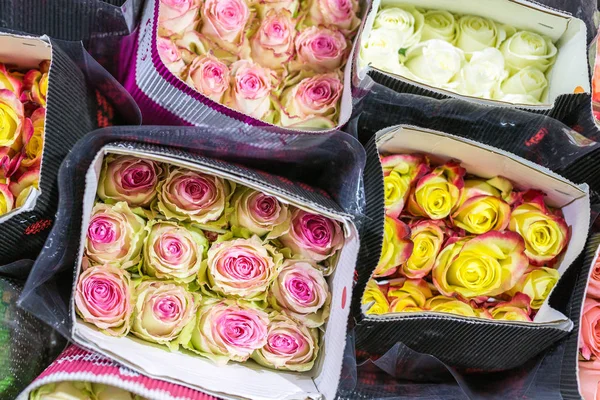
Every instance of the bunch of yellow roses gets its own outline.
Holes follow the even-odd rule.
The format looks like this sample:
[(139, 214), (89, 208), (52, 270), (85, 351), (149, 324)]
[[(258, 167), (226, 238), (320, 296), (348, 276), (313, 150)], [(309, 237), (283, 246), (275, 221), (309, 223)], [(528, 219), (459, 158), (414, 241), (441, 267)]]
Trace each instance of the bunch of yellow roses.
[(459, 162), (451, 160), (435, 168), (423, 154), (398, 154), (380, 157), (384, 173), (385, 199), (385, 215), (382, 254), (362, 299), (367, 314), (433, 311), (450, 313), (466, 316), (506, 320), (531, 321), (559, 279), (559, 273), (553, 267), (569, 242), (569, 230), (560, 210), (548, 207), (544, 201), (545, 194), (537, 190), (514, 191), (512, 182), (500, 176), (489, 179), (468, 175)]

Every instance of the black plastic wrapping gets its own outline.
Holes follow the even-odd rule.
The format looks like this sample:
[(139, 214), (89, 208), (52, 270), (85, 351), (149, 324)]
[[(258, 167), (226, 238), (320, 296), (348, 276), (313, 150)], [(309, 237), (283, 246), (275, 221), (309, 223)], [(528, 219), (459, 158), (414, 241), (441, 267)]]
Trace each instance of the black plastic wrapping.
[(54, 225), (44, 248), (35, 263), (19, 302), (20, 306), (44, 321), (65, 336), (70, 337), (71, 325), (69, 302), (72, 289), (74, 269), (78, 253), (81, 228), (85, 173), (96, 155), (104, 145), (116, 143), (120, 146), (155, 151), (178, 158), (194, 160), (200, 157), (208, 157), (224, 162), (251, 168), (245, 177), (249, 179), (257, 179), (277, 185), (280, 189), (355, 217), (359, 223), (364, 201), (360, 195), (360, 178), (364, 169), (365, 153), (358, 141), (346, 134), (339, 132), (323, 135), (285, 135), (250, 127), (244, 130), (212, 127), (147, 127), (113, 127), (92, 132), (76, 144), (63, 163), (59, 175), (60, 204)]
[(56, 182), (59, 166), (74, 144), (87, 133), (108, 121), (103, 113), (108, 113), (114, 121), (140, 124), (140, 113), (134, 101), (118, 82), (99, 65), (85, 50), (79, 42), (68, 42), (52, 40), (52, 62), (50, 74), (44, 145), (40, 181), (40, 194), (32, 211), (22, 212), (0, 224), (0, 265), (4, 268), (26, 268), (31, 265), (31, 261), (21, 261), (35, 259), (43, 246), (53, 221), (58, 202), (58, 190)]

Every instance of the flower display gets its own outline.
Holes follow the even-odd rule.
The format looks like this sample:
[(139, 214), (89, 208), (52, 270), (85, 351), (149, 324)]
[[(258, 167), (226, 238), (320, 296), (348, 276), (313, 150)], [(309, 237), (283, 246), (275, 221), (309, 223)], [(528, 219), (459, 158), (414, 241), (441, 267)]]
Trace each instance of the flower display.
[(24, 207), (33, 194), (39, 191), (39, 181), (44, 144), (45, 110), (47, 101), (49, 61), (44, 61), (35, 69), (25, 70), (9, 67), (0, 62), (0, 216)]
[(471, 97), (488, 99), (516, 104), (533, 105), (545, 103), (547, 97), (548, 87), (547, 75), (555, 62), (558, 50), (550, 38), (531, 31), (519, 30), (511, 26), (480, 16), (454, 14), (445, 10), (417, 9), (409, 5), (395, 5), (380, 8), (375, 16), (371, 31), (361, 42), (360, 59), (362, 66), (370, 65), (386, 72), (398, 75), (417, 82)]
[[(321, 130), (334, 128), (339, 125), (344, 69), (350, 54), (351, 43), (360, 24), (358, 0), (274, 0), (256, 2), (245, 0), (160, 0), (157, 44), (157, 51), (163, 63), (176, 76), (213, 101), (249, 116), (271, 124), (297, 129)], [(391, 26), (395, 17), (393, 15), (381, 22)]]
[[(569, 243), (569, 229), (560, 209), (555, 209), (545, 204), (545, 194), (536, 190), (515, 190), (512, 182), (500, 176), (485, 179), (471, 174), (457, 161), (451, 159), (440, 165), (433, 165), (429, 157), (422, 154), (382, 154), (380, 158), (383, 174), (385, 214), (381, 253), (362, 298), (363, 310), (366, 315), (379, 315), (391, 313), (419, 313), (430, 312), (447, 313), (465, 317), (510, 321), (533, 322), (536, 315), (545, 303), (559, 280), (561, 274), (554, 268)], [(451, 20), (444, 14), (437, 16), (445, 24)]]
[[(312, 370), (323, 344), (320, 331), (324, 329), (330, 314), (332, 298), (329, 274), (335, 271), (345, 239), (342, 223), (309, 209), (301, 209), (281, 198), (212, 174), (136, 156), (108, 153), (103, 160), (97, 188), (97, 198), (89, 217), (79, 274), (74, 295), (75, 310), (81, 320), (112, 336), (121, 337), (128, 335), (177, 351), (183, 349), (222, 364), (229, 361), (244, 362), (250, 359), (267, 368), (300, 372)], [(12, 185), (32, 186), (33, 182), (26, 174)]]

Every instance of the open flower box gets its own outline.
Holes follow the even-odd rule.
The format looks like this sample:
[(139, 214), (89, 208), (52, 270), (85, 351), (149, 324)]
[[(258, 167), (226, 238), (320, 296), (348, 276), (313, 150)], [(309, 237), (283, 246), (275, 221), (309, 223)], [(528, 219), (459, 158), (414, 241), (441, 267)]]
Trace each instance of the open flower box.
[[(415, 93), (438, 98), (455, 97), (488, 105), (525, 108), (533, 110), (546, 110), (554, 108), (561, 96), (576, 93), (590, 93), (587, 58), (586, 27), (584, 22), (572, 16), (530, 1), (490, 0), (471, 2), (466, 0), (450, 2), (439, 0), (375, 0), (360, 34), (362, 48), (369, 45), (382, 49), (380, 56), (370, 56), (363, 50), (357, 58), (357, 71), (360, 78), (364, 78), (368, 72), (377, 81), (398, 91)], [(406, 18), (390, 15), (389, 23), (400, 29), (397, 40), (392, 33), (380, 35), (369, 40), (372, 31), (376, 30), (375, 21), (379, 10), (401, 6), (417, 11), (417, 16), (407, 13)], [(409, 69), (405, 64), (389, 64), (395, 56), (385, 56), (385, 48), (395, 48), (394, 41), (401, 41), (409, 47), (399, 49), (399, 57), (410, 57)], [(479, 43), (490, 41), (493, 54), (482, 52), (471, 60), (472, 52), (453, 49), (452, 43), (458, 45), (459, 38), (464, 48), (479, 48)], [(539, 34), (545, 43), (533, 44), (537, 39), (526, 38), (515, 44), (511, 40), (515, 29)], [(435, 14), (434, 11), (445, 11), (458, 15), (484, 17), (488, 20), (460, 21), (452, 14)], [(425, 46), (420, 61), (413, 57), (421, 36), (432, 46)], [(542, 67), (530, 73), (524, 66), (537, 63)], [(535, 101), (525, 99), (529, 94), (535, 94)], [(495, 22), (488, 32), (486, 24), (490, 21)], [(456, 26), (453, 30), (448, 23), (453, 19)], [(523, 48), (527, 48), (517, 57), (512, 57)], [(512, 52), (510, 60), (506, 58), (506, 52)], [(549, 60), (556, 60), (552, 66), (547, 66)], [(418, 31), (418, 35), (411, 41), (411, 35)], [(541, 49), (548, 49), (542, 54), (536, 54)], [(453, 38), (442, 36), (444, 32)]]
[[(97, 351), (149, 376), (197, 389), (221, 397), (264, 399), (299, 398), (334, 398), (341, 371), (354, 268), (358, 249), (358, 236), (351, 217), (341, 211), (329, 200), (300, 186), (290, 191), (287, 183), (276, 184), (277, 180), (244, 168), (209, 159), (141, 145), (127, 144), (122, 146), (107, 145), (97, 154), (86, 175), (80, 248), (71, 311), (73, 322), (72, 336), (74, 341), (84, 347)], [(197, 321), (207, 321), (209, 313), (204, 309), (198, 312), (196, 320), (182, 329), (192, 338), (193, 347), (203, 355), (210, 353), (212, 361), (199, 355), (178, 338), (179, 351), (169, 351), (177, 348), (167, 339), (162, 346), (142, 340), (132, 335), (122, 336), (127, 324), (107, 325), (85, 323), (82, 317), (93, 322), (94, 314), (80, 312), (84, 292), (79, 285), (81, 279), (98, 265), (97, 245), (102, 246), (106, 231), (99, 225), (94, 225), (93, 234), (99, 236), (96, 244), (90, 245), (88, 227), (97, 194), (110, 204), (115, 188), (110, 181), (119, 175), (112, 169), (103, 170), (103, 163), (112, 160), (119, 155), (131, 155), (148, 162), (157, 162), (169, 168), (180, 167), (230, 182), (274, 196), (283, 204), (313, 212), (337, 222), (345, 243), (329, 261), (327, 270), (316, 271), (325, 275), (330, 293), (329, 320), (321, 326), (318, 317), (310, 320), (321, 327), (313, 329), (320, 337), (316, 359), (311, 360), (310, 368), (294, 372), (265, 368), (251, 361), (241, 363), (231, 362), (224, 365), (223, 354), (211, 353), (196, 334)], [(190, 290), (209, 302), (199, 305), (210, 304), (218, 296), (210, 291), (215, 290), (220, 293), (227, 284), (227, 279), (211, 270), (212, 263), (206, 259), (199, 268), (184, 276), (153, 268), (150, 273), (146, 264), (148, 257), (167, 257), (162, 253), (158, 254), (155, 246), (148, 247), (144, 241), (144, 250), (139, 255), (144, 261), (139, 270), (130, 268), (132, 281), (139, 281), (136, 270), (145, 275), (142, 281), (148, 280), (148, 273), (160, 280), (168, 273), (178, 285), (195, 285), (197, 275), (200, 286)], [(147, 209), (146, 199), (134, 196), (136, 204), (144, 204), (146, 212), (137, 207), (137, 221), (155, 210), (163, 221), (168, 214), (170, 222), (149, 223), (147, 241), (151, 240), (156, 225), (174, 225), (179, 208), (161, 201)], [(190, 226), (199, 227), (211, 243), (207, 258), (221, 251), (227, 242), (213, 243), (224, 232), (221, 219), (210, 223), (200, 221), (196, 215)], [(131, 329), (143, 337), (157, 335), (136, 326), (146, 326), (144, 320), (134, 318)], [(263, 298), (257, 297), (252, 293), (239, 291), (243, 301), (263, 304)], [(177, 254), (182, 247), (167, 245), (168, 251)], [(196, 235), (197, 248), (208, 245)], [(142, 288), (147, 282), (135, 282), (136, 288)], [(170, 184), (165, 183), (160, 192), (164, 194)], [(237, 353), (229, 359), (243, 361)], [(203, 280), (204, 273), (211, 275), (210, 281)], [(127, 248), (133, 248), (135, 242), (128, 242)], [(124, 203), (119, 202), (113, 207), (123, 207)], [(226, 275), (229, 267), (219, 270)], [(94, 261), (93, 266), (85, 265), (89, 260)], [(243, 235), (244, 231), (240, 230), (235, 234)], [(208, 281), (208, 290), (202, 285)], [(85, 253), (87, 260), (83, 263)]]
[[(561, 209), (571, 238), (553, 266), (561, 277), (582, 251), (587, 237), (590, 215), (590, 203), (587, 185), (576, 185), (542, 167), (507, 152), (472, 141), (440, 132), (430, 131), (417, 127), (400, 125), (380, 131), (368, 145), (368, 160), (365, 179), (368, 223), (363, 234), (363, 243), (370, 243), (370, 249), (361, 249), (359, 276), (356, 292), (362, 295), (380, 259), (384, 217), (384, 199), (383, 176), (380, 155), (401, 154), (422, 154), (428, 156), (432, 164), (440, 165), (454, 159), (470, 174), (486, 179), (501, 176), (511, 181), (517, 190), (536, 189), (545, 193), (548, 206)], [(569, 333), (573, 327), (573, 322), (549, 305), (550, 294), (540, 307), (533, 321), (503, 321), (484, 316), (464, 316), (433, 311), (395, 312), (378, 315), (367, 314), (369, 308), (378, 302), (365, 302), (361, 308), (354, 300), (354, 309), (360, 321), (357, 327), (357, 346), (381, 355), (399, 341), (416, 351), (433, 355), (449, 365), (487, 370), (509, 369), (523, 363)], [(444, 242), (441, 252), (451, 243)]]
[[(193, 0), (179, 2), (168, 0), (151, 0), (146, 3), (132, 63), (136, 68), (126, 71), (129, 75), (125, 85), (140, 105), (146, 123), (160, 125), (198, 125), (202, 123), (233, 127), (249, 125), (258, 126), (274, 126), (281, 131), (322, 132), (331, 131), (342, 126), (349, 120), (352, 110), (351, 77), (353, 50), (357, 37), (356, 31), (365, 6), (354, 0), (330, 1), (326, 0), (272, 2), (232, 1), (222, 6), (231, 11), (231, 17), (225, 17), (226, 13), (205, 15), (205, 8), (210, 10), (211, 4)], [(327, 42), (326, 48), (333, 54), (313, 56), (312, 50), (302, 50), (314, 65), (321, 65), (321, 71), (316, 74), (324, 78), (311, 81), (316, 70), (307, 69), (300, 74), (268, 73), (256, 63), (270, 62), (270, 69), (298, 68), (300, 64), (293, 43), (300, 37), (300, 19), (331, 6), (330, 11), (319, 16), (326, 22), (302, 23), (322, 30), (326, 26), (337, 31), (321, 35)], [(257, 43), (260, 18), (264, 21), (266, 8), (293, 15), (293, 21), (289, 27), (288, 17), (270, 13), (269, 17), (281, 19), (272, 21), (278, 33)], [(267, 42), (281, 40), (276, 38), (282, 31), (297, 38), (270, 48)], [(290, 85), (272, 85), (272, 81), (282, 80), (286, 75)], [(247, 25), (241, 34), (237, 33), (240, 21), (247, 19)], [(352, 17), (346, 20), (339, 16), (348, 12)], [(344, 59), (341, 69), (331, 67), (339, 64), (340, 59)], [(270, 96), (265, 97), (265, 88), (271, 87)], [(287, 113), (278, 111), (288, 106)], [(336, 22), (336, 18), (342, 18), (343, 22)], [(231, 18), (230, 22), (219, 19)], [(302, 81), (303, 90), (297, 83)]]

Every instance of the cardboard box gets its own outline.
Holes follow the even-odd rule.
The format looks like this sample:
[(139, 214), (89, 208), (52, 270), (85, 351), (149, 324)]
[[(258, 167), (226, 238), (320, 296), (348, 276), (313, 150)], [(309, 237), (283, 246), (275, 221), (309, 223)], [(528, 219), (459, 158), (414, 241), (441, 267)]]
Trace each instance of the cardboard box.
[(250, 179), (248, 171), (240, 168), (237, 173), (225, 168), (221, 162), (205, 159), (201, 162), (193, 162), (183, 157), (168, 156), (157, 152), (107, 145), (99, 152), (87, 172), (79, 255), (75, 278), (76, 283), (80, 270), (86, 232), (95, 198), (102, 161), (107, 153), (130, 154), (192, 169), (219, 176), (278, 197), (282, 201), (323, 214), (342, 223), (345, 230), (346, 242), (339, 255), (336, 271), (327, 279), (332, 293), (331, 313), (322, 336), (322, 346), (315, 367), (307, 373), (295, 373), (270, 370), (249, 362), (243, 364), (233, 363), (219, 367), (209, 360), (199, 356), (182, 352), (170, 352), (166, 349), (130, 336), (120, 338), (110, 337), (76, 317), (74, 300), (70, 300), (73, 326), (72, 335), (75, 342), (84, 347), (98, 352), (151, 377), (190, 387), (220, 397), (230, 398), (277, 399), (334, 398), (340, 377), (354, 270), (359, 243), (358, 234), (350, 216), (336, 210), (302, 200), (298, 195)]
[[(417, 351), (432, 354), (448, 364), (466, 367), (489, 369), (507, 369), (521, 364), (529, 358), (540, 352), (573, 329), (573, 322), (560, 312), (552, 308), (547, 299), (532, 322), (500, 321), (458, 316), (430, 311), (415, 313), (396, 313), (381, 315), (364, 315), (365, 305), (360, 311), (360, 322), (357, 331), (357, 346), (365, 345), (373, 351), (378, 347), (380, 352), (398, 340)], [(517, 189), (539, 189), (547, 194), (546, 201), (550, 206), (561, 208), (571, 232), (571, 240), (556, 266), (561, 277), (584, 249), (590, 221), (590, 201), (587, 184), (577, 185), (547, 169), (515, 155), (471, 140), (407, 125), (401, 125), (388, 128), (378, 132), (369, 145), (366, 181), (367, 216), (373, 227), (365, 228), (382, 238), (384, 213), (383, 198), (383, 175), (379, 161), (379, 154), (396, 154), (419, 153), (427, 154), (435, 165), (451, 159), (459, 160), (468, 173), (485, 178), (491, 178), (499, 175), (511, 180)], [(380, 255), (371, 254), (371, 259), (364, 267), (359, 263), (359, 282), (356, 287), (356, 296), (361, 295), (377, 263)], [(391, 337), (377, 343), (377, 339), (391, 333)], [(418, 333), (409, 330), (405, 324), (410, 325), (412, 329), (422, 329)], [(375, 163), (379, 165), (379, 169), (369, 168)], [(449, 338), (447, 330), (455, 332)]]
[[(570, 15), (528, 0), (480, 0), (476, 1), (462, 0), (374, 0), (362, 30), (359, 34), (361, 41), (366, 40), (371, 32), (375, 17), (380, 6), (409, 5), (425, 9), (443, 10), (466, 15), (475, 15), (491, 19), (501, 23), (511, 25), (518, 29), (532, 31), (550, 37), (558, 49), (556, 62), (547, 75), (549, 86), (543, 103), (538, 105), (524, 104), (517, 104), (462, 95), (408, 79), (404, 77), (373, 68), (377, 72), (391, 78), (418, 88), (423, 92), (429, 91), (446, 96), (459, 98), (487, 105), (524, 108), (532, 110), (545, 110), (553, 108), (558, 97), (562, 95), (585, 92), (590, 94), (590, 86), (588, 68), (586, 26), (583, 21)], [(363, 79), (372, 67), (362, 67), (357, 57), (357, 69), (359, 78)]]

